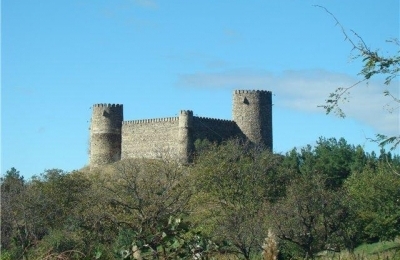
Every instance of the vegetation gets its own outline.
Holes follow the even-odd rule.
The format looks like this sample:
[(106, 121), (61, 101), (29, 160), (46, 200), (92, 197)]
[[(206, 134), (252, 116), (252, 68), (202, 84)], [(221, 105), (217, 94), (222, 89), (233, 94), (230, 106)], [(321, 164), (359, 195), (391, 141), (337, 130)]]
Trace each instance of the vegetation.
[[(91, 171), (84, 170), (67, 173), (57, 169), (47, 170), (43, 173), (28, 180), (24, 179), (18, 170), (11, 168), (1, 179), (1, 259), (270, 259), (339, 258), (367, 259), (373, 255), (399, 257), (400, 215), (400, 178), (391, 172), (400, 170), (400, 158), (382, 150), (379, 155), (366, 153), (361, 147), (348, 144), (343, 138), (339, 140), (320, 138), (315, 146), (307, 146), (298, 150), (294, 149), (286, 154), (274, 154), (260, 147), (234, 140), (218, 145), (200, 141), (194, 164), (187, 166), (178, 165), (172, 160), (133, 160), (123, 161)], [(379, 241), (393, 241), (375, 244)]]
[[(315, 7), (321, 8), (327, 12), (334, 20), (336, 24), (340, 27), (342, 33), (346, 41), (350, 43), (354, 56), (351, 58), (354, 60), (361, 59), (363, 65), (359, 73), (362, 79), (350, 86), (336, 88), (335, 91), (330, 94), (324, 105), (320, 106), (324, 108), (327, 114), (333, 112), (341, 117), (345, 117), (345, 113), (341, 108), (340, 103), (344, 101), (348, 101), (348, 96), (352, 88), (359, 86), (363, 82), (367, 82), (373, 78), (384, 76), (384, 84), (388, 86), (399, 76), (400, 70), (400, 43), (399, 39), (395, 38), (387, 40), (386, 42), (395, 46), (395, 53), (385, 52), (384, 54), (383, 51), (378, 49), (376, 50), (371, 49), (364, 41), (362, 37), (354, 31), (347, 32), (337, 18), (329, 10), (324, 7), (316, 4)], [(386, 107), (389, 113), (398, 113), (400, 106), (400, 100), (396, 94), (388, 88), (382, 91), (383, 95), (389, 98), (388, 104), (382, 104), (383, 107)], [(395, 150), (400, 144), (400, 135), (386, 136), (388, 135), (380, 133), (376, 135), (376, 139), (372, 141), (378, 142), (383, 147), (389, 145), (391, 150)]]

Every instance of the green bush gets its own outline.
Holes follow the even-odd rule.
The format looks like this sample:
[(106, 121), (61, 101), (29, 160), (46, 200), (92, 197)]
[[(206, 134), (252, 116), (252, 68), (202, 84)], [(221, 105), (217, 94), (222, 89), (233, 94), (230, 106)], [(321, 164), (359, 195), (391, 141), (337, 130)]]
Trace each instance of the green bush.
[(86, 251), (85, 245), (82, 237), (78, 233), (64, 230), (53, 230), (42, 239), (32, 253), (33, 258), (47, 257), (49, 259), (57, 259), (57, 257), (68, 257), (68, 259), (82, 259), (86, 255), (82, 252)]
[(0, 256), (0, 260), (12, 260), (13, 258), (11, 252), (10, 252), (6, 250), (2, 250)]

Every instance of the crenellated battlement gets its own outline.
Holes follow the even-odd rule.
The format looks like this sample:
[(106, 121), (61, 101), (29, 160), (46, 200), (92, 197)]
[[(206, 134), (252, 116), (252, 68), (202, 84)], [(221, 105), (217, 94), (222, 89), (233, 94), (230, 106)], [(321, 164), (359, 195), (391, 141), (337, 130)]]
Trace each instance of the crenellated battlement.
[(198, 116), (194, 116), (192, 110), (179, 110), (178, 116), (148, 119), (129, 120), (123, 121), (123, 105), (100, 103), (93, 105), (90, 132), (90, 166), (95, 167), (129, 158), (160, 158), (160, 152), (168, 150), (168, 156), (174, 155), (181, 163), (189, 163), (193, 155), (195, 141), (207, 139), (212, 142), (220, 142), (232, 138), (242, 138), (256, 144), (262, 144), (272, 149), (272, 92), (264, 90), (235, 90), (233, 94), (233, 103), (232, 110), (233, 120)]
[(94, 104), (93, 107), (123, 107), (123, 105), (121, 104), (111, 104), (101, 103), (97, 103), (99, 104)]
[(191, 110), (180, 110), (180, 115), (189, 115), (193, 116), (193, 111)]
[(271, 91), (263, 90), (236, 90), (235, 89), (234, 94), (253, 94), (258, 93), (263, 94), (266, 93), (264, 94), (269, 94), (273, 93)]
[(136, 124), (143, 124), (159, 122), (168, 122), (175, 121), (179, 120), (179, 117), (167, 117), (165, 118), (146, 119), (135, 120), (123, 121), (122, 123), (123, 125)]
[(203, 117), (195, 116), (194, 119), (202, 120), (203, 121), (207, 121), (221, 123), (228, 123), (235, 124), (235, 122), (231, 120), (223, 119), (215, 118)]

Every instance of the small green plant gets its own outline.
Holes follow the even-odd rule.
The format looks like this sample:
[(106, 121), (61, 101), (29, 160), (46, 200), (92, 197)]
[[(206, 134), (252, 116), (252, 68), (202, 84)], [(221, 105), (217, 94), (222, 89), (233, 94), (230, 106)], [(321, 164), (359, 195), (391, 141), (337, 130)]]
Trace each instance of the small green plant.
[(165, 223), (159, 223), (155, 231), (149, 234), (143, 231), (121, 230), (120, 237), (118, 242), (119, 246), (116, 253), (119, 259), (185, 259), (189, 258), (198, 259), (203, 259), (216, 250), (217, 246), (209, 240), (203, 238), (198, 234), (192, 234), (189, 230), (189, 223), (183, 221), (179, 218), (170, 217)]
[(0, 254), (0, 260), (12, 260), (12, 255), (9, 251), (5, 250), (2, 250)]
[(81, 259), (85, 257), (84, 251), (85, 251), (84, 243), (81, 237), (76, 233), (71, 231), (61, 230), (52, 230), (49, 234), (44, 237), (38, 244), (36, 248), (30, 253), (33, 258), (44, 259)]

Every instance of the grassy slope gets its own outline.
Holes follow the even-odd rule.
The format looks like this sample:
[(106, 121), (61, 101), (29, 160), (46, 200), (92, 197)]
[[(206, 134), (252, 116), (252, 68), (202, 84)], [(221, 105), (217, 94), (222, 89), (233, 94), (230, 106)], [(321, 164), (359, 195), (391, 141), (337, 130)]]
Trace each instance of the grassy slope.
[(318, 259), (330, 259), (334, 260), (339, 259), (344, 260), (348, 259), (357, 260), (370, 260), (385, 259), (396, 260), (396, 259), (400, 260), (400, 238), (398, 238), (394, 241), (379, 242), (371, 244), (364, 244), (357, 247), (352, 255), (347, 252), (335, 253), (327, 253)]

